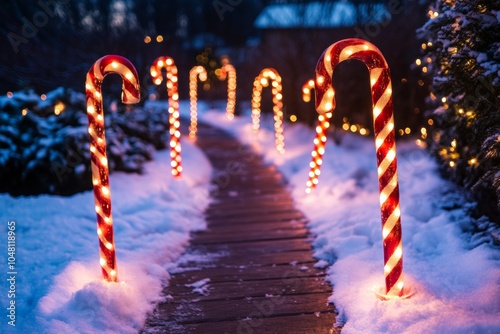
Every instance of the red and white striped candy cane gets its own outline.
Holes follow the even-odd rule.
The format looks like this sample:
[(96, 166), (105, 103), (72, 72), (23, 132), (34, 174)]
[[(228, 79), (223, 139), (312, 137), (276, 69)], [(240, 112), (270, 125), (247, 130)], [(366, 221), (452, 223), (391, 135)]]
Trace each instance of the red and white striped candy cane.
[(272, 91), (273, 108), (274, 114), (275, 142), (278, 152), (283, 154), (285, 151), (284, 146), (283, 123), (283, 115), (282, 90), (281, 77), (275, 69), (271, 68), (264, 68), (259, 74), (254, 81), (251, 106), (252, 104), (252, 124), (253, 130), (257, 132), (260, 126), (260, 115), (261, 111), (260, 107), (261, 103), (263, 87), (267, 87), (271, 81)]
[(225, 63), (221, 69), (221, 74), (219, 79), (224, 80), (227, 78), (228, 82), (227, 92), (228, 96), (226, 111), (226, 115), (228, 119), (234, 119), (236, 100), (236, 71), (234, 67), (230, 63)]
[[(312, 158), (310, 165), (309, 179), (306, 184), (306, 193), (310, 193), (313, 188), (315, 188), (318, 183), (318, 178), (320, 174), (320, 170), (322, 163), (322, 158), (325, 152), (325, 147), (327, 139), (327, 132), (330, 125), (330, 120), (332, 116), (332, 112), (326, 112), (328, 113), (318, 115), (318, 124), (316, 128), (316, 136), (314, 140), (314, 148), (311, 154)], [(304, 84), (302, 88), (304, 102), (309, 102), (311, 99), (311, 91), (315, 85), (315, 81), (311, 79)]]
[(181, 160), (181, 149), (180, 138), (181, 134), (180, 129), (179, 98), (178, 89), (178, 71), (173, 59), (169, 57), (161, 56), (154, 61), (150, 69), (150, 73), (154, 83), (159, 86), (163, 80), (162, 71), (161, 73), (163, 67), (166, 71), (166, 85), (169, 102), (169, 122), (170, 144), (169, 142), (171, 161), (172, 175), (177, 178), (181, 176), (182, 169)]
[(302, 89), (302, 93), (303, 93), (302, 97), (304, 102), (310, 102), (311, 98), (311, 92), (313, 88), (314, 90), (315, 85), (315, 81), (312, 79), (310, 79), (303, 84)]
[(202, 66), (194, 66), (190, 71), (189, 89), (190, 101), (190, 120), (189, 135), (192, 139), (196, 137), (197, 129), (197, 96), (198, 82), (198, 78), (203, 82), (207, 80), (208, 76), (206, 69)]
[(97, 232), (99, 240), (100, 260), (103, 276), (106, 280), (114, 282), (118, 280), (113, 230), (113, 223), (111, 207), (111, 197), (108, 174), (108, 163), (106, 151), (106, 145), (105, 130), (101, 88), (104, 77), (111, 73), (118, 73), (122, 78), (122, 102), (128, 104), (138, 103), (140, 99), (139, 81), (137, 73), (133, 65), (126, 58), (115, 55), (107, 55), (96, 61), (87, 73), (86, 82), (87, 111), (89, 120), (90, 148), (92, 175), (94, 190), (95, 208), (97, 215)]
[(316, 67), (316, 108), (319, 113), (324, 114), (332, 112), (335, 107), (334, 91), (332, 80), (334, 69), (340, 62), (350, 59), (357, 59), (364, 63), (369, 71), (372, 99), (376, 153), (377, 157), (384, 252), (384, 270), (387, 296), (402, 296), (404, 288), (403, 272), (401, 213), (400, 209), (396, 151), (390, 72), (386, 60), (376, 46), (364, 40), (355, 38), (342, 40), (328, 47), (319, 60)]

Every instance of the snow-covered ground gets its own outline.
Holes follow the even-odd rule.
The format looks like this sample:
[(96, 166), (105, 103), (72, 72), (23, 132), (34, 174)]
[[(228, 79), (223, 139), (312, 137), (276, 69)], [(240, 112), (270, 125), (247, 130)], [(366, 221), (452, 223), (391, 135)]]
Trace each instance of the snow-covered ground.
[[(252, 132), (250, 117), (239, 117), (229, 122), (221, 111), (208, 111), (201, 116), (205, 121), (227, 129), (243, 141), (251, 144), (271, 162), (276, 164), (289, 180), (296, 203), (310, 220), (309, 226), (314, 236), (314, 255), (321, 261), (317, 264), (327, 266), (327, 279), (335, 287), (331, 299), (339, 312), (338, 321), (343, 326), (343, 333), (500, 333), (500, 249), (492, 245), (491, 232), (493, 225), (485, 219), (473, 220), (466, 212), (473, 203), (468, 203), (453, 186), (439, 176), (436, 164), (426, 151), (409, 141), (398, 143), (398, 155), (403, 233), (403, 255), (406, 286), (416, 292), (411, 298), (404, 300), (381, 301), (374, 293), (384, 286), (382, 238), (374, 138), (343, 133), (340, 146), (328, 140), (318, 187), (307, 195), (305, 190), (314, 135), (314, 131), (300, 124), (287, 124), (285, 128), (285, 155), (279, 154), (274, 147), (274, 136), (271, 117), (267, 117), (257, 138)], [(490, 231), (472, 234), (472, 229), (479, 227)]]
[[(335, 287), (331, 298), (340, 313), (338, 317), (344, 333), (497, 333), (500, 328), (500, 251), (492, 246), (488, 233), (470, 233), (474, 225), (490, 226), (486, 220), (475, 221), (465, 213), (470, 205), (455, 191), (453, 186), (438, 176), (437, 167), (425, 151), (408, 142), (398, 144), (405, 274), (406, 284), (417, 293), (408, 300), (380, 301), (373, 292), (383, 286), (383, 264), (377, 178), (373, 139), (345, 134), (340, 145), (328, 142), (318, 188), (308, 195), (304, 192), (314, 131), (298, 124), (287, 124), (285, 129), (286, 153), (282, 156), (274, 150), (274, 133), (263, 128), (257, 138), (252, 134), (249, 116), (227, 120), (223, 111), (207, 110), (207, 104), (200, 104), (201, 119), (227, 129), (244, 141), (250, 143), (287, 176), (297, 205), (309, 217), (318, 265), (327, 266), (328, 279)], [(2, 315), (0, 325), (1, 333), (114, 333), (118, 334), (137, 333), (147, 313), (161, 297), (161, 285), (169, 281), (168, 270), (188, 243), (189, 231), (205, 228), (201, 213), (208, 203), (208, 185), (211, 169), (205, 157), (187, 140), (182, 140), (184, 174), (181, 181), (175, 181), (170, 177), (168, 151), (156, 152), (154, 161), (147, 163), (144, 175), (112, 174), (111, 185), (120, 284), (108, 284), (101, 279), (98, 255), (93, 193), (87, 192), (69, 197), (45, 196), (15, 198), (0, 194), (0, 228), (4, 252), (0, 252), (4, 275), (0, 282)], [(7, 221), (16, 221), (16, 328), (7, 325), (9, 283), (7, 279)], [(188, 103), (183, 102), (180, 109), (185, 116), (189, 111)], [(269, 118), (261, 123), (269, 129), (273, 127)]]
[[(13, 198), (4, 194), (0, 195), (1, 249), (0, 255), (3, 271), (0, 282), (1, 302), (0, 333), (39, 334), (58, 334), (111, 333), (116, 334), (137, 333), (144, 323), (147, 312), (152, 311), (155, 302), (161, 298), (162, 284), (168, 283), (169, 275), (167, 269), (180, 255), (188, 243), (190, 231), (205, 228), (205, 223), (202, 214), (209, 201), (208, 194), (211, 166), (201, 151), (188, 140), (182, 140), (182, 147), (184, 172), (181, 180), (175, 180), (171, 177), (169, 150), (154, 153), (154, 161), (147, 163), (144, 175), (115, 173), (110, 177), (119, 283), (108, 283), (102, 280), (99, 260), (93, 192), (89, 191), (69, 197), (47, 196)], [(7, 238), (8, 221), (15, 221), (16, 248), (15, 253), (15, 296), (8, 298), (7, 294), (10, 287), (8, 271)], [(8, 324), (9, 304), (10, 300), (15, 301), (15, 327)]]

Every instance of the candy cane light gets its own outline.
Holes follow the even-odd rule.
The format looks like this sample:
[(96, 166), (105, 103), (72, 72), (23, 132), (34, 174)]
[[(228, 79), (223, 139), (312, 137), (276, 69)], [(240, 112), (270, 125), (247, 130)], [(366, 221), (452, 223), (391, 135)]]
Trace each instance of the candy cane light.
[(369, 71), (372, 100), (375, 141), (377, 159), (384, 254), (385, 293), (384, 298), (404, 296), (401, 214), (399, 200), (399, 193), (395, 137), (392, 98), (392, 89), (389, 68), (385, 59), (376, 46), (364, 40), (355, 38), (342, 40), (333, 44), (324, 51), (316, 66), (316, 81), (315, 86), (316, 108), (319, 113), (324, 115), (333, 111), (335, 107), (335, 93), (332, 82), (332, 78), (335, 67), (342, 61), (350, 59), (356, 59), (364, 63)]
[(111, 207), (111, 195), (108, 174), (108, 163), (106, 151), (106, 144), (104, 118), (102, 100), (102, 82), (105, 76), (111, 73), (118, 73), (123, 79), (122, 92), (122, 102), (128, 104), (138, 103), (140, 99), (139, 81), (137, 73), (133, 65), (124, 57), (113, 55), (107, 55), (96, 61), (87, 73), (86, 82), (87, 111), (89, 122), (88, 131), (90, 135), (90, 151), (92, 176), (94, 191), (95, 208), (97, 216), (97, 231), (99, 243), (100, 262), (104, 279), (114, 282), (118, 280), (113, 230), (113, 223)]
[(227, 90), (228, 97), (226, 109), (226, 115), (228, 119), (234, 119), (236, 100), (236, 71), (234, 66), (228, 63), (224, 63), (221, 69), (221, 73), (218, 79), (224, 80), (227, 78), (228, 85)]
[[(322, 158), (325, 152), (325, 147), (327, 139), (327, 132), (330, 125), (330, 120), (332, 116), (332, 112), (326, 112), (328, 113), (318, 115), (318, 124), (316, 127), (316, 135), (314, 141), (314, 148), (311, 154), (312, 158), (310, 165), (309, 179), (306, 184), (306, 193), (310, 193), (313, 188), (318, 184), (318, 178), (321, 172), (320, 168), (322, 164)], [(315, 82), (312, 78), (304, 84), (302, 88), (302, 97), (305, 103), (311, 101), (311, 92), (315, 86)]]
[(283, 115), (282, 90), (281, 77), (275, 69), (265, 67), (255, 79), (254, 81), (251, 106), (252, 106), (252, 129), (257, 132), (260, 126), (261, 103), (263, 87), (269, 86), (269, 82), (271, 82), (274, 117), (275, 140), (276, 148), (282, 155), (285, 151), (284, 146), (283, 123)]
[(168, 96), (169, 110), (169, 122), (170, 144), (169, 142), (171, 161), (172, 175), (177, 178), (181, 176), (182, 168), (181, 162), (180, 125), (178, 82), (178, 71), (173, 58), (163, 56), (156, 59), (150, 69), (150, 73), (153, 81), (156, 85), (160, 85), (163, 81), (162, 68), (165, 68), (166, 72), (166, 87)]
[(203, 82), (207, 80), (208, 76), (207, 72), (203, 66), (194, 66), (190, 71), (189, 89), (190, 101), (190, 120), (189, 135), (192, 139), (196, 137), (197, 129), (197, 96), (198, 82), (198, 78)]
[(303, 93), (302, 97), (304, 102), (310, 102), (311, 100), (311, 92), (313, 88), (314, 90), (315, 85), (315, 81), (312, 79), (310, 79), (303, 84), (302, 89), (302, 93)]

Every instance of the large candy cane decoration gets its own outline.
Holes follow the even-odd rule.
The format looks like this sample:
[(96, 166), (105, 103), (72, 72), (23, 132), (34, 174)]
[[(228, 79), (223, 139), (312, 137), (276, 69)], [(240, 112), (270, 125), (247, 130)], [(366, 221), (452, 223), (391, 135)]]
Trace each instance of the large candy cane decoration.
[(198, 78), (203, 82), (207, 80), (208, 76), (207, 72), (203, 66), (194, 66), (190, 71), (189, 91), (190, 99), (190, 120), (189, 135), (192, 139), (196, 137), (197, 129), (197, 96), (198, 82)]
[(260, 116), (261, 112), (260, 108), (263, 88), (268, 86), (270, 81), (272, 86), (272, 95), (274, 116), (275, 140), (277, 151), (283, 154), (285, 151), (284, 146), (283, 123), (283, 115), (282, 90), (281, 77), (275, 69), (265, 67), (255, 79), (254, 81), (251, 106), (252, 104), (252, 126), (254, 131), (258, 131), (260, 126)]
[[(310, 193), (313, 188), (317, 185), (320, 172), (320, 168), (322, 164), (322, 158), (325, 152), (325, 147), (327, 139), (327, 132), (330, 125), (330, 120), (332, 116), (332, 112), (326, 112), (328, 113), (318, 115), (318, 124), (316, 128), (316, 135), (314, 141), (314, 149), (311, 154), (312, 158), (310, 165), (309, 179), (306, 184), (306, 193)], [(311, 101), (311, 91), (315, 85), (315, 81), (311, 79), (304, 84), (302, 88), (302, 97), (305, 103)]]
[(162, 72), (162, 68), (165, 68), (166, 72), (166, 84), (169, 106), (169, 122), (170, 144), (169, 142), (171, 160), (172, 174), (175, 177), (180, 177), (182, 170), (181, 160), (180, 127), (179, 101), (178, 86), (178, 71), (172, 58), (163, 56), (156, 59), (150, 69), (150, 73), (154, 83), (159, 86), (163, 80)]
[(319, 60), (316, 69), (316, 109), (321, 114), (332, 112), (335, 107), (334, 91), (332, 82), (332, 78), (335, 66), (344, 60), (353, 59), (359, 60), (365, 64), (369, 70), (373, 109), (375, 142), (378, 167), (378, 172), (384, 253), (384, 268), (387, 297), (401, 296), (404, 294), (402, 245), (402, 232), (401, 225), (395, 137), (392, 98), (392, 89), (389, 69), (386, 61), (382, 54), (372, 43), (359, 39), (346, 39), (333, 44), (327, 48)]
[(111, 196), (108, 175), (108, 163), (106, 151), (106, 142), (101, 88), (104, 77), (111, 73), (118, 73), (123, 79), (122, 92), (122, 102), (129, 104), (139, 103), (140, 99), (139, 81), (137, 73), (133, 65), (124, 57), (113, 55), (107, 55), (96, 61), (87, 73), (86, 81), (87, 110), (89, 122), (91, 167), (94, 190), (95, 208), (97, 215), (97, 231), (100, 249), (100, 262), (104, 279), (114, 282), (118, 280), (113, 230), (113, 222), (111, 208)]
[(234, 117), (236, 101), (236, 71), (232, 64), (227, 63), (222, 66), (221, 71), (220, 79), (224, 81), (227, 77), (228, 83), (227, 91), (228, 97), (226, 111), (226, 115), (228, 119), (233, 119)]

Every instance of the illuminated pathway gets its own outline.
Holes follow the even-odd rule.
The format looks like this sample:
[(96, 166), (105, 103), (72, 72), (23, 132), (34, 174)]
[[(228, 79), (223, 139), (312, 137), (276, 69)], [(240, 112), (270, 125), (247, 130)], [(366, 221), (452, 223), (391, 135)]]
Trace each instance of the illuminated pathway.
[(267, 165), (247, 146), (243, 145), (223, 131), (200, 124), (197, 143), (210, 160), (214, 168), (213, 182), (218, 188), (212, 192), (213, 201), (205, 213), (209, 229), (193, 234), (191, 243), (171, 277), (170, 284), (164, 291), (168, 301), (159, 304), (154, 313), (148, 319), (142, 333), (199, 333), (208, 334), (241, 333), (255, 333), (318, 334), (337, 333), (341, 330), (333, 327), (335, 320), (335, 308), (326, 302), (333, 289), (324, 281), (325, 271), (313, 267), (316, 262), (313, 258), (303, 214), (296, 209), (283, 177), (274, 166)]

